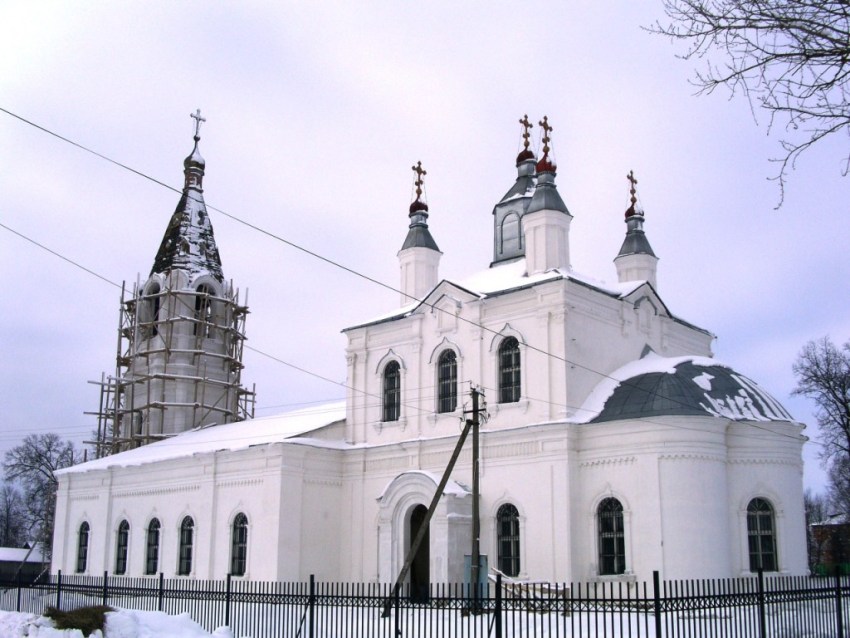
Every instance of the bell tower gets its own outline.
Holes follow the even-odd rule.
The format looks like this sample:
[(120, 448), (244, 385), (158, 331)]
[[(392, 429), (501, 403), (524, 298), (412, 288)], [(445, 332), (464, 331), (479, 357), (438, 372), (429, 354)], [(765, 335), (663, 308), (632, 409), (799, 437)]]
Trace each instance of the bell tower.
[(203, 196), (205, 161), (199, 152), (200, 126), (205, 120), (198, 111), (190, 116), (194, 119), (194, 147), (184, 162), (184, 185), (181, 197), (167, 227), (148, 278), (122, 293), (117, 360), (115, 376), (103, 378), (98, 430), (98, 455), (121, 451), (166, 438), (197, 427), (228, 423), (252, 417), (254, 392), (244, 388), (241, 381), (243, 344), (248, 307), (239, 302), (239, 292), (223, 276), (220, 257)]

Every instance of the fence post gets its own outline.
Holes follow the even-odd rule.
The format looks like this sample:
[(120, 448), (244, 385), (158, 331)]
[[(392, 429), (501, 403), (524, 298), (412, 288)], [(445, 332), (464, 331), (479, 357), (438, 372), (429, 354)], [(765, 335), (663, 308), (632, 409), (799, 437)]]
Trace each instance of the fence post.
[(766, 638), (766, 632), (765, 599), (764, 582), (764, 574), (763, 569), (760, 565), (757, 572), (758, 594), (759, 622), (759, 634), (760, 638)]
[(164, 605), (164, 576), (163, 572), (159, 572), (158, 595), (158, 611), (162, 612)]
[(400, 613), (400, 587), (396, 588), (395, 589), (394, 605), (395, 607), (395, 630), (394, 635), (401, 636)]
[(108, 597), (108, 571), (105, 570), (103, 576), (102, 600), (102, 605), (105, 606), (107, 605)]
[(57, 579), (56, 602), (56, 608), (61, 610), (61, 592), (62, 574), (61, 569), (57, 571)]
[(231, 590), (231, 575), (232, 574), (228, 573), (226, 579), (225, 606), (225, 626), (230, 626), (230, 612)]
[(501, 572), (498, 572), (496, 582), (495, 605), (495, 626), (496, 638), (502, 638), (502, 576)]
[(836, 566), (835, 577), (836, 602), (837, 638), (844, 638), (843, 616), (842, 605), (842, 598), (840, 574), (838, 569)]
[(315, 620), (315, 575), (311, 573), (309, 587), (310, 587), (309, 596), (309, 638), (315, 638), (315, 626), (314, 628)]
[(659, 573), (656, 569), (653, 573), (654, 610), (655, 628), (655, 634), (656, 638), (661, 638), (662, 636), (661, 610), (660, 591), (660, 577)]
[(22, 576), (19, 570), (16, 578), (17, 582), (17, 612), (21, 612), (22, 588)]

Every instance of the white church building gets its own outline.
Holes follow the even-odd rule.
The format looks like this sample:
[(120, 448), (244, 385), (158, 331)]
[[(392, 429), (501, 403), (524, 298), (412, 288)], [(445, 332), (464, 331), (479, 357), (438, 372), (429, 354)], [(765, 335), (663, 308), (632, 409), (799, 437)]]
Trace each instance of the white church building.
[[(428, 228), (428, 207), (421, 197), (421, 171), (405, 237), (399, 226), (400, 307), (346, 328), (347, 396), (344, 402), (259, 419), (239, 409), (239, 398), (251, 394), (239, 384), (243, 309), (224, 280), (202, 196), (203, 161), (196, 145), (185, 164), (186, 186), (148, 280), (138, 286), (122, 311), (132, 315), (111, 421), (112, 454), (60, 471), (52, 569), (70, 573), (222, 579), (228, 574), (245, 579), (395, 582), (457, 442), (469, 390), (459, 380), (479, 379), (487, 403), (480, 433), (480, 552), (487, 557), (488, 573), (538, 581), (647, 580), (656, 569), (664, 579), (734, 577), (758, 570), (796, 574), (807, 572), (802, 487), (803, 426), (758, 384), (712, 358), (712, 333), (674, 315), (661, 298), (656, 277), (657, 259), (646, 236), (633, 178), (622, 247), (614, 259), (617, 281), (606, 285), (576, 272), (570, 266), (570, 212), (558, 192), (546, 118), (539, 159), (528, 147), (529, 123), (524, 117), (525, 147), (516, 160), (516, 181), (494, 206), (493, 263), (460, 280), (440, 278), (440, 249)], [(413, 585), (464, 581), (464, 556), (471, 553), (473, 523), (472, 456), (467, 442), (441, 495), (407, 579)]]

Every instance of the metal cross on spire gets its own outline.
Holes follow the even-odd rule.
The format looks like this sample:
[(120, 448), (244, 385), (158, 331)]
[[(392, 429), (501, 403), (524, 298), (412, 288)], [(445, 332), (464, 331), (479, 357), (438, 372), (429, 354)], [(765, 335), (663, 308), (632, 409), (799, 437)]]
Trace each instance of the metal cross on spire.
[(526, 113), (523, 118), (518, 121), (523, 127), (523, 132), (522, 134), (524, 149), (528, 150), (530, 144), (529, 140), (530, 136), (530, 130), (534, 125), (529, 121)]
[(200, 109), (197, 109), (195, 113), (190, 113), (191, 118), (195, 119), (195, 130), (194, 135), (195, 139), (199, 139), (199, 133), (201, 122), (205, 122), (206, 118), (202, 117), (201, 114)]
[(548, 117), (544, 115), (543, 120), (539, 121), (539, 126), (543, 129), (544, 133), (542, 138), (543, 146), (543, 151), (544, 157), (548, 156), (550, 150), (549, 143), (551, 139), (549, 135), (553, 129), (548, 122)]
[(626, 176), (631, 185), (630, 190), (631, 199), (630, 200), (633, 207), (636, 202), (636, 189), (635, 187), (638, 182), (638, 180), (634, 177), (633, 170), (630, 170), (629, 174)]
[(417, 178), (415, 181), (416, 191), (416, 199), (419, 200), (422, 193), (423, 177), (427, 172), (422, 168), (421, 161), (418, 161), (416, 165), (411, 167), (413, 171), (417, 174)]

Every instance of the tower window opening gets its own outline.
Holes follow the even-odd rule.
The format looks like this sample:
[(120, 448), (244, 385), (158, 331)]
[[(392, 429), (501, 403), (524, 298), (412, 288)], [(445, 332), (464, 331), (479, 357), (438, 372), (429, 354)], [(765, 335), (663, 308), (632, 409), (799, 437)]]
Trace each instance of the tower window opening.
[(158, 335), (158, 325), (161, 300), (160, 295), (160, 288), (158, 284), (154, 284), (145, 295), (143, 303), (143, 310), (144, 314), (142, 319), (144, 323), (142, 327), (144, 334), (148, 337), (152, 337)]
[(194, 333), (196, 336), (209, 337), (213, 336), (213, 313), (212, 298), (214, 291), (208, 286), (202, 285), (197, 288), (195, 302), (195, 317)]

